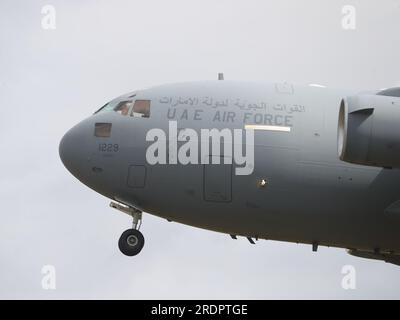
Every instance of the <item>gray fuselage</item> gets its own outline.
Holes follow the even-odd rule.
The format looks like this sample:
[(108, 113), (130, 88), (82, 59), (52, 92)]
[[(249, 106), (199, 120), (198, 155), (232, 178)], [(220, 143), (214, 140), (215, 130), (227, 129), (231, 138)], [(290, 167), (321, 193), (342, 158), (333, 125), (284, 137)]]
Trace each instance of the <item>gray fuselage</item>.
[[(64, 136), (60, 146), (60, 154), (66, 167), (83, 183), (105, 196), (148, 213), (181, 223), (224, 233), (249, 237), (368, 250), (400, 252), (399, 222), (396, 216), (385, 213), (385, 209), (399, 199), (400, 171), (349, 164), (339, 160), (337, 148), (338, 113), (342, 98), (351, 93), (321, 87), (223, 81), (209, 81), (166, 85), (139, 91), (117, 98), (113, 103), (127, 99), (151, 101), (150, 117), (136, 117), (115, 112), (100, 111), (77, 125)], [(290, 132), (254, 130), (254, 171), (249, 175), (235, 175), (236, 164), (160, 164), (150, 165), (146, 159), (146, 150), (152, 142), (146, 140), (147, 131), (157, 127), (168, 133), (168, 123), (176, 120), (179, 131), (190, 128), (198, 132), (202, 129), (244, 129), (245, 124), (265, 126), (290, 127)], [(95, 123), (112, 123), (110, 137), (95, 137), (94, 132)], [(260, 187), (262, 179), (267, 183)]]

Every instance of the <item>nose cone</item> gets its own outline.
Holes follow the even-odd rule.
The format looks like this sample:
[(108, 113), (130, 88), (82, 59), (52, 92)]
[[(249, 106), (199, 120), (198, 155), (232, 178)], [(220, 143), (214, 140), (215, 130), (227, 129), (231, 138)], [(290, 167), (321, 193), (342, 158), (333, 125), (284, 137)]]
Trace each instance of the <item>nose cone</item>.
[(99, 121), (102, 123), (108, 120), (97, 120), (89, 117), (68, 131), (62, 138), (59, 145), (59, 155), (64, 165), (68, 171), (84, 184), (90, 188), (106, 196), (110, 197), (114, 196), (114, 190), (115, 174), (118, 174), (118, 168), (113, 167), (113, 158), (107, 157), (102, 158), (99, 154), (98, 145), (99, 138), (95, 136), (95, 124)]
[(85, 134), (83, 129), (81, 125), (77, 125), (66, 133), (61, 140), (59, 146), (59, 154), (62, 161), (64, 165), (74, 176), (80, 180), (84, 178), (86, 164), (88, 160), (87, 157), (87, 146), (85, 146)]

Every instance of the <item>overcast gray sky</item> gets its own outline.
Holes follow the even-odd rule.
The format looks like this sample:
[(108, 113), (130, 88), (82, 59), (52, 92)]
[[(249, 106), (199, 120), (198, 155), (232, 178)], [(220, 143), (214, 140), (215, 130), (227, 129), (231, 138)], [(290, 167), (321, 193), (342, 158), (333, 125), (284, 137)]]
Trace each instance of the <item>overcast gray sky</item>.
[[(309, 0), (293, 1), (236, 0), (57, 1), (1, 0), (0, 5), (0, 127), (1, 166), (0, 192), (1, 208), (0, 237), (0, 298), (120, 298), (124, 299), (225, 298), (290, 298), (400, 298), (400, 267), (350, 256), (342, 249), (322, 248), (314, 254), (309, 246), (260, 240), (254, 247), (244, 239), (233, 241), (229, 236), (173, 223), (145, 214), (143, 228), (147, 243), (139, 256), (128, 259), (119, 252), (117, 242), (121, 232), (131, 226), (130, 218), (108, 207), (109, 201), (81, 184), (63, 167), (58, 155), (58, 141), (68, 129), (114, 97), (127, 92), (163, 83), (195, 80), (216, 79), (218, 72), (224, 72), (226, 79), (246, 80), (289, 81), (297, 83), (315, 83), (360, 90), (400, 85), (400, 0), (369, 1)], [(45, 264), (56, 267), (56, 290), (42, 290), (42, 268)], [(356, 290), (344, 290), (341, 285), (343, 265), (353, 265), (356, 270)], [(344, 30), (342, 26), (342, 8), (345, 4), (356, 7), (356, 30)], [(42, 29), (42, 7), (48, 4), (56, 8), (56, 30)]]

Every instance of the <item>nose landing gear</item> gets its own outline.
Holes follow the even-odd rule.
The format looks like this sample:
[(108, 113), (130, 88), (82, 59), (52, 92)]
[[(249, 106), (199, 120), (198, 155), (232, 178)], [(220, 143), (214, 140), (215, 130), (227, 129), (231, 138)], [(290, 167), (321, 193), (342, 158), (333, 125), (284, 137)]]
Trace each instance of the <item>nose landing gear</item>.
[(132, 229), (127, 229), (129, 230), (124, 231), (120, 237), (118, 244), (120, 250), (124, 255), (129, 256), (134, 256), (140, 253), (143, 247), (145, 242), (144, 237), (139, 230), (141, 225), (142, 217), (142, 213), (140, 210), (133, 208), (124, 206), (114, 202), (111, 202), (110, 205), (112, 207), (131, 216), (133, 219)]

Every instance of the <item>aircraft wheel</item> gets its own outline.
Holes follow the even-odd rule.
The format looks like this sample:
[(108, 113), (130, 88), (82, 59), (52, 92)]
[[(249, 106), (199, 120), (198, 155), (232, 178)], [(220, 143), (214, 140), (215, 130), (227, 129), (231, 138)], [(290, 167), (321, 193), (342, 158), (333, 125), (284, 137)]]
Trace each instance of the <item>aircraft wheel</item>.
[(138, 254), (142, 249), (144, 245), (145, 240), (142, 234), (139, 230), (133, 229), (129, 229), (125, 231), (124, 231), (121, 236), (118, 243), (119, 248), (122, 253), (127, 256), (134, 256)]

